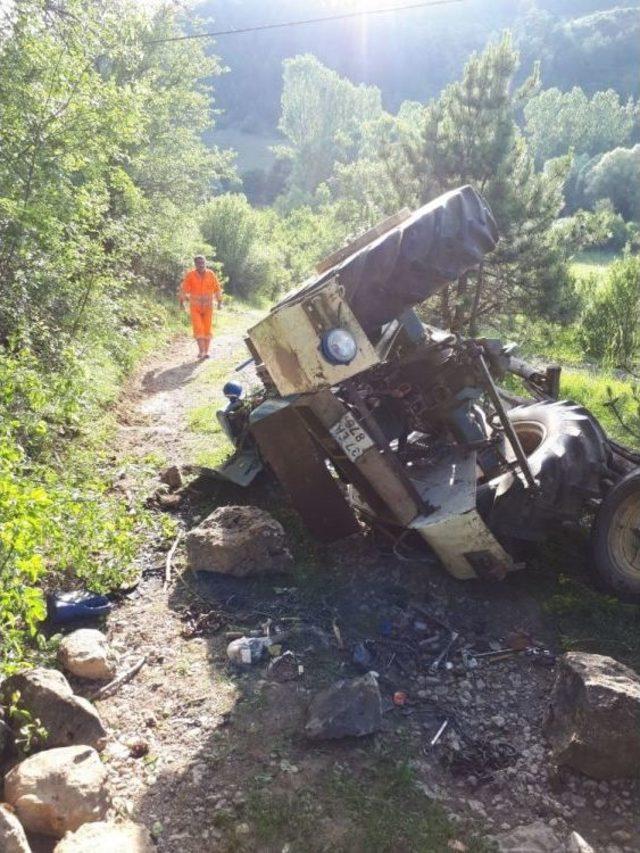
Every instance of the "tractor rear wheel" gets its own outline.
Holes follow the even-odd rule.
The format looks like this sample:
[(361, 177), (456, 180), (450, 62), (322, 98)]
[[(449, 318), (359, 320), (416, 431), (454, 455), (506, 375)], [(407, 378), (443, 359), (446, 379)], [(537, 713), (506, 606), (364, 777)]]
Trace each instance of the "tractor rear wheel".
[(592, 533), (594, 563), (597, 571), (606, 584), (619, 593), (640, 596), (640, 470), (635, 470), (624, 477), (613, 487), (604, 500), (596, 517)]
[(524, 486), (522, 479), (511, 472), (500, 475), (478, 488), (478, 507), (490, 529), (501, 539), (542, 540), (553, 523), (563, 520), (578, 520), (589, 499), (601, 497), (603, 477), (607, 474), (609, 453), (606, 437), (599, 424), (585, 408), (570, 401), (545, 401), (510, 409), (508, 416), (522, 445), (534, 477), (539, 485), (538, 495), (533, 495)]

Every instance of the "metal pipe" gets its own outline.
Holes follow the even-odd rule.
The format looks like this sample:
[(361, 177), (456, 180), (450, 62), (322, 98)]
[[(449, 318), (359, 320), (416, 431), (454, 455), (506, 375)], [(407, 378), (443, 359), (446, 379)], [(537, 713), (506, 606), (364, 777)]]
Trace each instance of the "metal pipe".
[(512, 448), (522, 472), (528, 485), (535, 492), (538, 487), (521, 444), (503, 405), (498, 391), (482, 354), (478, 352), (477, 357), (481, 372), (485, 381), (487, 392), (503, 426), (506, 435)]

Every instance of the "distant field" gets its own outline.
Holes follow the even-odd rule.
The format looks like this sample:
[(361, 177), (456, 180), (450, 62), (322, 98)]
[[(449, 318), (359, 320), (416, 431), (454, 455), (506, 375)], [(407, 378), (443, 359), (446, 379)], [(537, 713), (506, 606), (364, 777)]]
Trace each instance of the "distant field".
[(207, 141), (222, 148), (231, 148), (237, 152), (237, 166), (240, 173), (255, 169), (268, 169), (275, 159), (273, 154), (270, 150), (270, 146), (283, 144), (284, 139), (276, 135), (262, 135), (249, 133), (235, 128), (223, 128), (214, 130), (209, 136)]
[(571, 265), (572, 270), (578, 280), (579, 286), (583, 283), (589, 281), (593, 275), (599, 280), (601, 280), (610, 264), (619, 256), (613, 251), (587, 250), (577, 254)]

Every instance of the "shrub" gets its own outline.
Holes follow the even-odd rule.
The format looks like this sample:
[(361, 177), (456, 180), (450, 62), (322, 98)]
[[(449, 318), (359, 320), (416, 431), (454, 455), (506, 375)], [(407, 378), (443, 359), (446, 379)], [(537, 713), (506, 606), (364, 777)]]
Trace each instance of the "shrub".
[(596, 291), (593, 299), (583, 316), (580, 333), (581, 343), (587, 355), (615, 366), (628, 367), (638, 355), (640, 347), (640, 257), (628, 254), (623, 258), (615, 262), (611, 266), (604, 284)]

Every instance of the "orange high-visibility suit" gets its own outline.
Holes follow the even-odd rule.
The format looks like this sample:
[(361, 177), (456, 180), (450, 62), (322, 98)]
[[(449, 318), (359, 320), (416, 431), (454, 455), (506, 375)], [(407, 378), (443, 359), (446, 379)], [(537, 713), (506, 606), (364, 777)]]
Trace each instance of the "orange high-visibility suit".
[(182, 296), (189, 298), (191, 320), (194, 338), (201, 338), (210, 339), (212, 334), (213, 304), (214, 297), (218, 300), (222, 299), (223, 292), (219, 281), (213, 272), (207, 268), (201, 273), (193, 269), (185, 275), (180, 290)]

